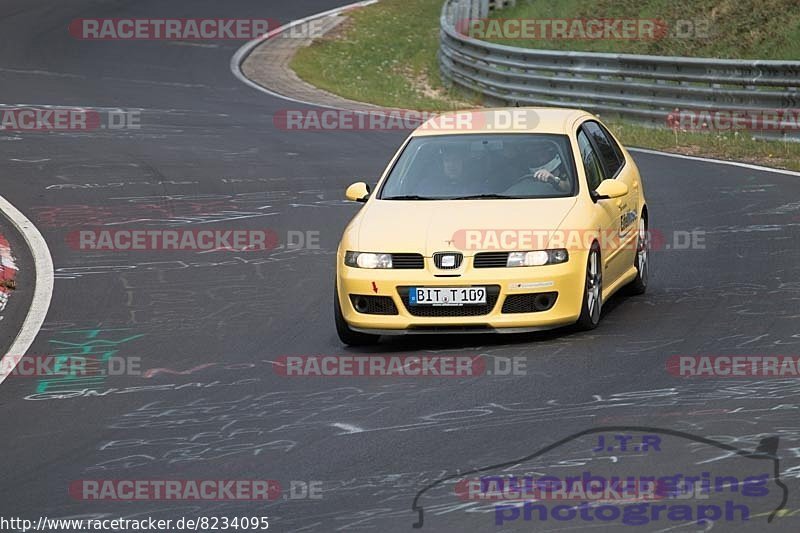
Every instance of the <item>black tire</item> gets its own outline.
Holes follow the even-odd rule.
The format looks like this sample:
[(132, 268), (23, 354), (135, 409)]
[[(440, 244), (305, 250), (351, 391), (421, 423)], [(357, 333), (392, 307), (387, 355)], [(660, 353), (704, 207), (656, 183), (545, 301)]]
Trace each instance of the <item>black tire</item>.
[(640, 217), (638, 232), (636, 254), (634, 258), (634, 265), (637, 270), (637, 276), (628, 286), (628, 292), (632, 295), (640, 295), (645, 293), (648, 285), (649, 279), (650, 249), (650, 238), (648, 230), (648, 223), (647, 219), (644, 215)]
[[(602, 311), (602, 264), (599, 245), (595, 242), (592, 245), (587, 261), (581, 311), (580, 317), (576, 323), (577, 327), (582, 330), (594, 330), (599, 324)], [(591, 293), (592, 299), (589, 298)]]
[(347, 324), (343, 316), (341, 309), (338, 295), (338, 291), (335, 286), (334, 293), (334, 315), (337, 334), (342, 343), (351, 346), (364, 346), (373, 345), (377, 343), (379, 339), (379, 335), (374, 335), (353, 331)]

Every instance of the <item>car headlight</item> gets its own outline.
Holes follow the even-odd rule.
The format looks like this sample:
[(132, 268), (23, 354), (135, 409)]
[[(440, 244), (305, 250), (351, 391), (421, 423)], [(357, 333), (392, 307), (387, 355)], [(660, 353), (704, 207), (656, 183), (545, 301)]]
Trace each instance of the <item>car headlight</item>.
[(356, 268), (377, 269), (388, 269), (392, 268), (392, 258), (391, 254), (385, 253), (370, 253), (347, 251), (344, 258), (345, 265)]
[(568, 261), (569, 255), (566, 249), (554, 249), (550, 250), (544, 250), (524, 252), (510, 252), (507, 261), (507, 267), (536, 266), (564, 263)]

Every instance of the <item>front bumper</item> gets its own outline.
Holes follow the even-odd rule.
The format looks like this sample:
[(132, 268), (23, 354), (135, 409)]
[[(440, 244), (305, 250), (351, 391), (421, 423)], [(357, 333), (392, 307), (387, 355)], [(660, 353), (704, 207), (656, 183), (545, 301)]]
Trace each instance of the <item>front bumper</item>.
[[(534, 267), (492, 268), (474, 269), (471, 257), (465, 257), (459, 270), (444, 272), (435, 268), (430, 258), (425, 258), (425, 269), (406, 270), (400, 269), (359, 269), (345, 266), (339, 253), (337, 269), (338, 296), (344, 319), (353, 330), (385, 335), (409, 333), (466, 333), (499, 332), (511, 333), (549, 329), (574, 323), (580, 315), (585, 281), (585, 257), (575, 253), (567, 263)], [(418, 316), (419, 310), (412, 311), (404, 297), (408, 287), (438, 287), (467, 287), (471, 286), (496, 287), (497, 296), (489, 310), (457, 310), (453, 308), (440, 308), (442, 313), (451, 316)], [(536, 293), (558, 293), (553, 306), (546, 310), (533, 312), (503, 312), (508, 296)], [(372, 314), (356, 311), (351, 295), (378, 296), (391, 298), (397, 314)]]

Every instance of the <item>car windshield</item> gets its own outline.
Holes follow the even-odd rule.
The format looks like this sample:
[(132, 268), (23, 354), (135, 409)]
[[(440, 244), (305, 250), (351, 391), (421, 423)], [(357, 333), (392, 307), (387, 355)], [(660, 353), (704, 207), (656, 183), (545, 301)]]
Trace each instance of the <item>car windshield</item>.
[(438, 200), (546, 198), (573, 196), (576, 192), (575, 168), (568, 137), (564, 135), (540, 134), (500, 134), (484, 135), (470, 134), (415, 137), (411, 139), (396, 162), (380, 191), (379, 198), (386, 200)]

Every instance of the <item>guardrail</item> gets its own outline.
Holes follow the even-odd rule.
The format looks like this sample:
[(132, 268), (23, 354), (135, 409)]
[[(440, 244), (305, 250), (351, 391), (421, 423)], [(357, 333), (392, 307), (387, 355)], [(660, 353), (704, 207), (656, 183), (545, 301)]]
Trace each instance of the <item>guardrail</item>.
[[(579, 108), (599, 114), (610, 114), (662, 126), (674, 110), (724, 110), (730, 112), (764, 112), (800, 108), (800, 61), (748, 60), (732, 60), (527, 49), (496, 44), (474, 39), (459, 30), (468, 19), (486, 18), (492, 10), (513, 4), (513, 0), (446, 0), (441, 13), (441, 42), (439, 54), (440, 68), (445, 79), (459, 86), (481, 94), (492, 104), (548, 106)], [(798, 124), (780, 119), (774, 133), (795, 139), (800, 138)]]

